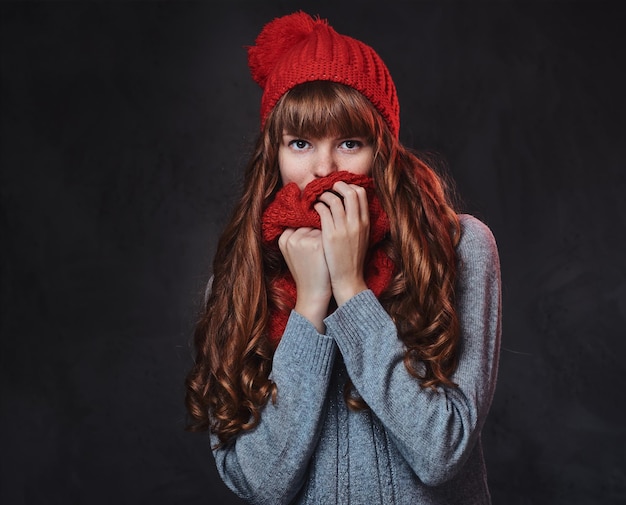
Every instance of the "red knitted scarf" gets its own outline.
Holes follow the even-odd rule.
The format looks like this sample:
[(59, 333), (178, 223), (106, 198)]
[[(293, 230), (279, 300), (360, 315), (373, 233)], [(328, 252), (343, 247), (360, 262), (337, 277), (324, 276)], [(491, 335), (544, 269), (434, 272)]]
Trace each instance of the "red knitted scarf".
[[(313, 207), (320, 195), (331, 188), (339, 180), (365, 188), (367, 194), (370, 216), (370, 227), (369, 250), (365, 261), (364, 272), (365, 282), (375, 295), (379, 296), (389, 283), (394, 273), (394, 264), (379, 245), (389, 231), (389, 221), (376, 195), (372, 177), (340, 171), (323, 178), (317, 179), (306, 186), (302, 192), (295, 183), (289, 183), (278, 191), (274, 200), (269, 205), (262, 216), (262, 237), (265, 245), (277, 249), (278, 238), (286, 228), (312, 227), (320, 229), (320, 217)], [(284, 275), (274, 280), (270, 290), (284, 292), (283, 301), (285, 305), (283, 309), (271, 308), (268, 334), (270, 341), (276, 346), (282, 337), (289, 315), (296, 302), (296, 285), (288, 269)]]

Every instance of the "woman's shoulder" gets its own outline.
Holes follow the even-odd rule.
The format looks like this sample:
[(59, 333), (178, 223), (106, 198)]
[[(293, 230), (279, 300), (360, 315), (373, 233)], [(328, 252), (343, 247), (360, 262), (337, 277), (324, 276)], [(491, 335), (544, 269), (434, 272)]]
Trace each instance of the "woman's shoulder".
[(470, 257), (475, 255), (497, 257), (497, 247), (495, 238), (490, 228), (484, 222), (473, 216), (468, 214), (460, 214), (459, 217), (461, 234), (458, 248), (458, 252), (461, 257)]

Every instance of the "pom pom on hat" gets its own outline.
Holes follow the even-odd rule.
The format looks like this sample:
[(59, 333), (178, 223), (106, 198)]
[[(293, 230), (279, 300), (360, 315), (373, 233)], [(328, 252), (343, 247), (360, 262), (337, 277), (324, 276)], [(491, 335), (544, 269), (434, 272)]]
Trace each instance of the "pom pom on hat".
[(255, 46), (248, 47), (248, 62), (253, 79), (263, 88), (261, 108), (261, 123), (263, 127), (269, 113), (281, 97), (292, 88), (305, 82), (324, 80), (343, 84), (354, 88), (366, 97), (381, 114), (396, 137), (399, 132), (399, 105), (395, 86), (386, 65), (371, 47), (353, 38), (337, 33), (326, 21), (300, 12), (277, 18), (265, 25), (255, 41)]
[(327, 25), (325, 21), (313, 18), (304, 12), (300, 12), (274, 20), (265, 25), (255, 41), (256, 45), (248, 48), (248, 61), (253, 79), (262, 87), (265, 87), (268, 76), (272, 71), (283, 54), (308, 37), (318, 24)]

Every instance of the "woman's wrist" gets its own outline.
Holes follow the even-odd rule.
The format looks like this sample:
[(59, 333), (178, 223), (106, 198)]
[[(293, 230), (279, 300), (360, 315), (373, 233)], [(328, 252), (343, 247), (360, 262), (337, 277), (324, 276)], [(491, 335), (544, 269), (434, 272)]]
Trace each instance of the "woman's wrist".
[(364, 280), (362, 279), (352, 283), (342, 286), (337, 287), (333, 287), (333, 294), (338, 307), (342, 305), (355, 296), (363, 291), (369, 289)]
[(325, 333), (325, 327), (324, 320), (327, 315), (328, 310), (329, 300), (324, 301), (320, 300), (313, 302), (299, 297), (293, 310), (309, 321), (321, 335)]

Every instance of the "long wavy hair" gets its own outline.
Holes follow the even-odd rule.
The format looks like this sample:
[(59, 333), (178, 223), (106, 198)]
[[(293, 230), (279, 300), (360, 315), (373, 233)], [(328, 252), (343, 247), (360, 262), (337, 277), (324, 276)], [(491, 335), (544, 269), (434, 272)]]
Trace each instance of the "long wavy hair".
[[(405, 349), (404, 364), (409, 373), (416, 378), (416, 387), (456, 386), (450, 379), (457, 366), (459, 325), (455, 307), (456, 258), (455, 249), (460, 237), (459, 219), (451, 201), (446, 180), (413, 152), (404, 147), (390, 132), (384, 120), (368, 100), (352, 88), (336, 83), (316, 81), (299, 85), (284, 95), (268, 117), (245, 171), (243, 192), (219, 240), (213, 263), (213, 281), (194, 332), (195, 362), (186, 379), (186, 404), (189, 416), (188, 431), (211, 430), (223, 446), (241, 432), (256, 427), (266, 402), (275, 400), (277, 387), (269, 378), (274, 350), (266, 335), (270, 309), (286, 307), (281, 293), (271, 290), (272, 280), (287, 267), (280, 253), (263, 248), (261, 237), (261, 220), (263, 212), (281, 185), (278, 164), (278, 148), (284, 131), (307, 138), (329, 135), (366, 137), (372, 144), (375, 152), (371, 172), (379, 199), (389, 218), (391, 229), (385, 244), (386, 251), (397, 267), (395, 276), (379, 300), (396, 325)], [(343, 395), (350, 408), (357, 410), (367, 407), (349, 382)]]

